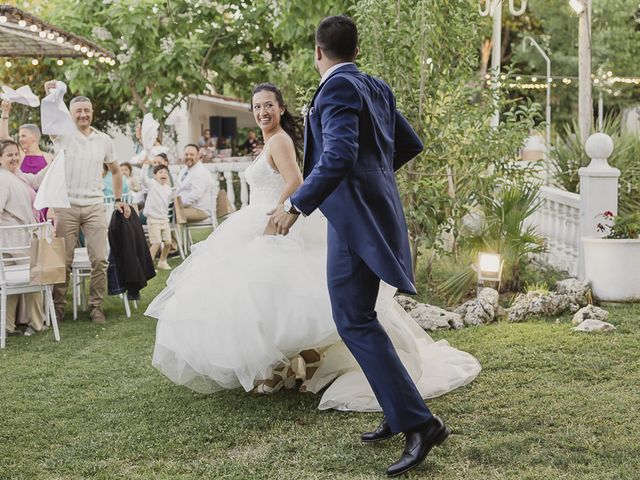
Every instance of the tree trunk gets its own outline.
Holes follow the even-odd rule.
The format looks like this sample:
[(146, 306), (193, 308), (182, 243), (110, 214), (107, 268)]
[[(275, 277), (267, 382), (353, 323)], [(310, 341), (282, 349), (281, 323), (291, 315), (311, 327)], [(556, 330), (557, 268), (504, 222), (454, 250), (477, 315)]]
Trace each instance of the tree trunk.
[(479, 73), (480, 79), (484, 80), (486, 74), (487, 74), (490, 57), (492, 45), (491, 39), (487, 38), (483, 41), (481, 48), (481, 58), (480, 69)]

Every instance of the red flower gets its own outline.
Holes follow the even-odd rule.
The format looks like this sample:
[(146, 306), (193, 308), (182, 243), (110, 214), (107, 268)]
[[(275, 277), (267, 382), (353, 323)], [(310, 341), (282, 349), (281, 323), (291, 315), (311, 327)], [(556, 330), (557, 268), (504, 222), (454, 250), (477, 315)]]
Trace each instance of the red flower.
[(609, 211), (605, 211), (603, 215), (606, 217), (612, 217), (614, 216), (613, 212)]

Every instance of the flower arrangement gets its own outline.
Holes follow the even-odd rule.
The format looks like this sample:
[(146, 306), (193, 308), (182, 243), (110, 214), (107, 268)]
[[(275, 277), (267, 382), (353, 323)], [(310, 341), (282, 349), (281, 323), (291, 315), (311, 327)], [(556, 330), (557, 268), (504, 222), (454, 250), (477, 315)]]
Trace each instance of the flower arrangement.
[(636, 212), (628, 214), (616, 215), (610, 211), (606, 211), (600, 215), (602, 220), (597, 225), (597, 231), (606, 234), (603, 238), (612, 239), (635, 239), (640, 238), (640, 214)]

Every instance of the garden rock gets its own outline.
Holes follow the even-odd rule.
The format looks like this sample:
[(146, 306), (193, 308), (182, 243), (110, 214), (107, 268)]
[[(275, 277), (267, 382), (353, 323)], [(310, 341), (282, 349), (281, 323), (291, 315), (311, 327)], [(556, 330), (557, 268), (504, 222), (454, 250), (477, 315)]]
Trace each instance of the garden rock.
[(403, 295), (399, 295), (394, 298), (406, 312), (409, 312), (415, 308), (419, 305), (417, 301), (413, 298), (408, 296)]
[(562, 281), (557, 281), (555, 289), (557, 293), (567, 295), (572, 298), (574, 303), (580, 306), (586, 306), (589, 302), (591, 295), (590, 285), (588, 281), (581, 281), (574, 278), (570, 278)]
[(576, 311), (579, 308), (571, 296), (554, 292), (543, 293), (534, 291), (518, 295), (512, 306), (507, 311), (508, 319), (513, 322), (520, 322), (531, 316), (557, 316), (568, 310)]
[(582, 323), (586, 320), (595, 320), (603, 322), (607, 322), (609, 317), (609, 313), (605, 310), (596, 306), (592, 305), (587, 305), (576, 312), (572, 320), (572, 325), (578, 325)]
[(585, 320), (577, 326), (573, 328), (574, 331), (585, 332), (592, 332), (596, 331), (603, 332), (609, 332), (613, 331), (617, 328), (610, 323), (598, 320), (592, 319)]
[(498, 292), (494, 289), (490, 288), (484, 288), (480, 290), (477, 300), (471, 300), (466, 302), (454, 310), (454, 313), (459, 314), (462, 318), (466, 326), (474, 326), (492, 322), (497, 319), (500, 309), (498, 304), (499, 296)]
[(418, 306), (409, 312), (410, 316), (425, 330), (433, 331), (441, 329), (450, 329), (450, 323), (459, 324), (462, 320), (459, 315), (437, 307), (426, 304), (418, 304)]

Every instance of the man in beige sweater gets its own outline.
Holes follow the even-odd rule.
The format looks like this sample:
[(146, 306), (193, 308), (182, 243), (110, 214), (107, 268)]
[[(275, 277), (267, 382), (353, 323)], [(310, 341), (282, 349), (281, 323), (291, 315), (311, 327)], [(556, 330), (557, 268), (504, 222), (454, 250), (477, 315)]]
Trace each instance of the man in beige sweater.
[[(115, 199), (115, 208), (128, 217), (130, 213), (129, 205), (122, 202), (122, 176), (115, 157), (112, 139), (106, 134), (97, 130), (91, 126), (93, 111), (90, 99), (83, 96), (76, 96), (70, 102), (69, 111), (78, 130), (72, 134), (52, 137), (56, 152), (64, 148), (66, 167), (66, 185), (71, 206), (63, 209), (55, 209), (57, 220), (56, 230), (57, 236), (65, 239), (67, 272), (66, 282), (55, 286), (53, 293), (58, 321), (61, 321), (63, 317), (69, 278), (75, 249), (81, 228), (84, 234), (91, 265), (91, 274), (89, 304), (91, 320), (96, 323), (104, 323), (106, 319), (101, 305), (107, 289), (107, 224), (102, 187), (102, 165), (106, 164), (112, 174)], [(47, 96), (56, 85), (56, 80), (45, 82), (45, 89)]]

